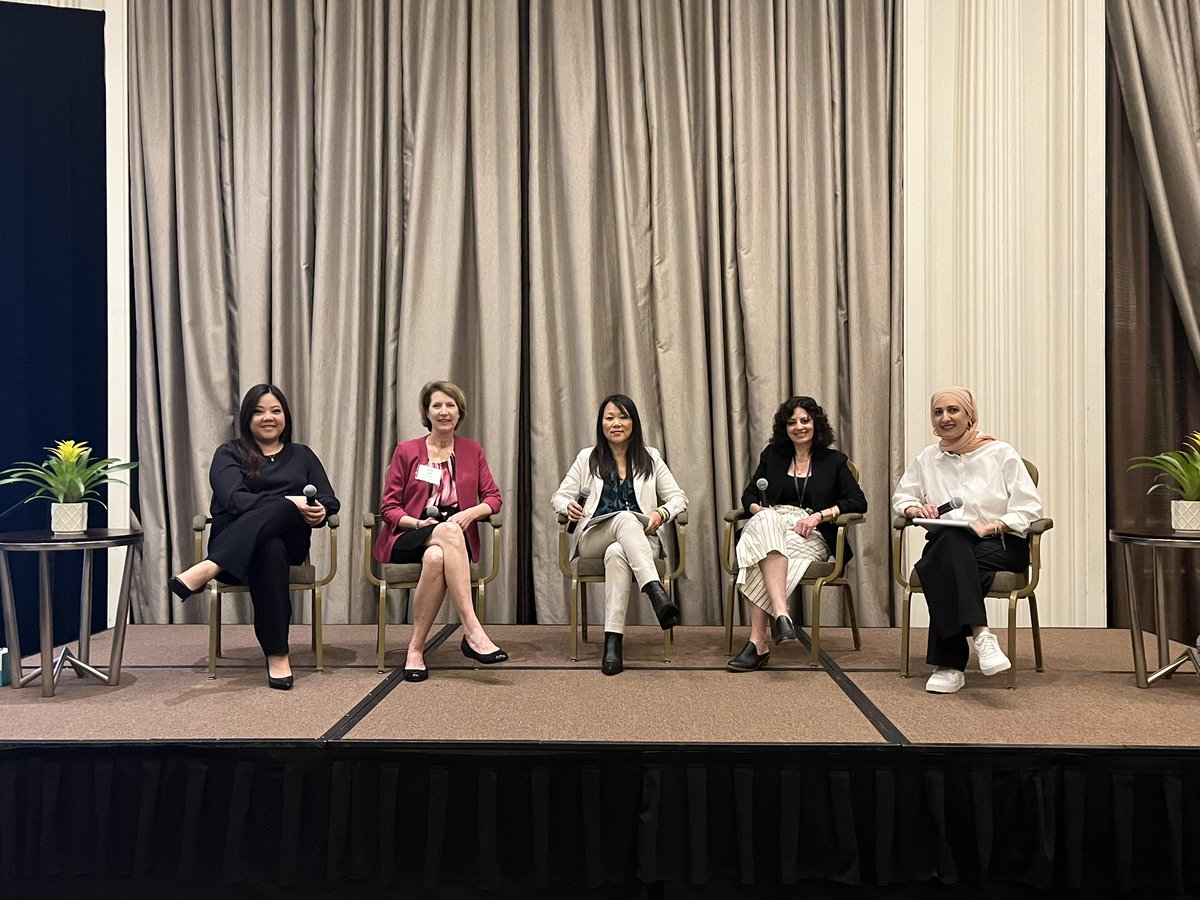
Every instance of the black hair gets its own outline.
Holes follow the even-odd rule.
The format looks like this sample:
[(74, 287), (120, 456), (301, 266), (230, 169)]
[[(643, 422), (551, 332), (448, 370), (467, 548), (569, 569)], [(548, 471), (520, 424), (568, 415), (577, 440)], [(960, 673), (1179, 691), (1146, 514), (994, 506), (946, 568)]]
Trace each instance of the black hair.
[(625, 394), (615, 393), (604, 398), (600, 403), (596, 423), (596, 440), (589, 462), (589, 470), (592, 475), (605, 481), (611, 473), (616, 473), (616, 463), (603, 429), (604, 409), (611, 403), (632, 420), (632, 429), (627, 451), (628, 473), (648, 477), (653, 474), (653, 463), (645, 447), (642, 425), (637, 407), (633, 400)]

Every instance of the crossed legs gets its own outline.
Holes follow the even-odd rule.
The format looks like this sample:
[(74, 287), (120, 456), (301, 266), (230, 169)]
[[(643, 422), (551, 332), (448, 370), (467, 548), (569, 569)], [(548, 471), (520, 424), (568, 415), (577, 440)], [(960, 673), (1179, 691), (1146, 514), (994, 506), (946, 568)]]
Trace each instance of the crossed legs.
[[(789, 615), (786, 591), (788, 561), (786, 557), (777, 551), (771, 551), (758, 562), (774, 617)], [(750, 615), (750, 639), (755, 645), (756, 650), (760, 655), (769, 651), (770, 624), (772, 616), (755, 603), (748, 603)]]
[(442, 523), (433, 530), (423, 555), (421, 575), (413, 594), (413, 629), (407, 652), (405, 668), (419, 670), (426, 668), (423, 656), (429, 632), (447, 594), (462, 623), (466, 640), (473, 650), (485, 655), (498, 649), (487, 635), (478, 619), (473, 606), (470, 581), (470, 562), (463, 530), (453, 523)]

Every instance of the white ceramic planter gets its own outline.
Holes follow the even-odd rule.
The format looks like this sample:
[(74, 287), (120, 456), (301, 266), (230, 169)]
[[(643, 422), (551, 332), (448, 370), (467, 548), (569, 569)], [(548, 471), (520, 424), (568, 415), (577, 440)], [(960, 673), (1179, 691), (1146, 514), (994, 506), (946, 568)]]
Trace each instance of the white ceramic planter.
[(1172, 500), (1171, 505), (1171, 521), (1173, 529), (1177, 531), (1200, 532), (1200, 501)]
[(51, 530), (57, 534), (72, 534), (84, 532), (87, 528), (87, 503), (82, 501), (77, 503), (51, 503)]

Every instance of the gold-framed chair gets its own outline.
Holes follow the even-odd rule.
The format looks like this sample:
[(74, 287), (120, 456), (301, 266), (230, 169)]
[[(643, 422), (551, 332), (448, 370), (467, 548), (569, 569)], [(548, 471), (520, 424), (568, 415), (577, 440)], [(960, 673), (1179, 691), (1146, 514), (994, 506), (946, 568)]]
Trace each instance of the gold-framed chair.
[[(289, 590), (311, 592), (312, 627), (311, 646), (315, 654), (317, 672), (323, 672), (323, 588), (331, 582), (337, 573), (337, 531), (340, 518), (336, 514), (327, 516), (326, 529), (329, 535), (329, 569), (325, 575), (318, 578), (315, 567), (307, 557), (302, 564), (289, 568)], [(205, 592), (209, 599), (209, 637), (208, 678), (216, 678), (216, 660), (222, 653), (221, 597), (227, 594), (250, 593), (247, 586), (228, 584), (214, 580), (206, 585)], [(203, 561), (204, 536), (211, 522), (211, 517), (199, 513), (192, 518), (195, 562)]]
[[(570, 609), (571, 643), (570, 661), (578, 661), (578, 642), (580, 619), (584, 644), (588, 642), (588, 627), (586, 585), (591, 584), (603, 584), (605, 580), (604, 558), (569, 559), (568, 517), (561, 513), (557, 516), (559, 525), (558, 564), (560, 571), (570, 582), (567, 600)], [(688, 518), (686, 510), (677, 515), (666, 524), (674, 526), (675, 562), (673, 566), (669, 557), (661, 555), (654, 561), (666, 594), (674, 601), (673, 583), (684, 574), (686, 569), (686, 529)], [(673, 629), (664, 630), (664, 662), (670, 662)], [(669, 543), (663, 539), (662, 544), (663, 553), (669, 553)]]
[[(416, 588), (419, 581), (422, 567), (421, 563), (398, 564), (394, 563), (379, 564), (374, 561), (372, 553), (377, 525), (383, 520), (378, 514), (367, 512), (362, 515), (364, 534), (363, 558), (365, 575), (368, 581), (378, 589), (377, 670), (382, 674), (385, 670), (387, 611), (387, 591), (393, 589), (410, 591)], [(500, 530), (503, 525), (503, 511), (478, 520), (478, 524), (491, 526), (492, 544), (490, 565), (486, 573), (480, 563), (471, 563), (471, 586), (475, 599), (476, 614), (482, 623), (486, 612), (486, 586), (497, 578), (500, 566)], [(375, 567), (381, 571), (376, 575)]]
[[(992, 587), (985, 598), (1007, 600), (1009, 605), (1007, 637), (1007, 654), (1012, 664), (1008, 671), (1008, 689), (1015, 689), (1016, 663), (1016, 636), (1017, 604), (1022, 599), (1028, 599), (1034, 649), (1036, 672), (1044, 672), (1043, 655), (1035, 590), (1040, 579), (1041, 561), (1040, 544), (1042, 535), (1053, 527), (1053, 519), (1040, 517), (1032, 523), (1029, 530), (1030, 565), (1026, 572), (997, 571)], [(915, 527), (907, 517), (898, 516), (893, 519), (892, 553), (893, 565), (893, 577), (904, 590), (901, 613), (901, 678), (909, 678), (911, 596), (915, 593), (921, 593), (920, 579), (914, 567), (905, 579), (903, 569), (903, 534), (906, 528)], [(1028, 460), (1022, 459), (1036, 487), (1039, 480), (1038, 468)]]
[[(843, 602), (852, 630), (854, 650), (861, 650), (861, 641), (857, 621), (852, 587), (846, 576), (846, 542), (849, 529), (866, 519), (862, 513), (842, 513), (835, 521), (837, 528), (833, 560), (811, 563), (797, 586), (800, 592), (806, 585), (812, 589), (812, 622), (810, 626), (811, 646), (811, 665), (820, 666), (820, 613), (822, 592), (825, 587), (843, 587)], [(725, 523), (721, 560), (723, 569), (729, 577), (728, 596), (725, 613), (727, 653), (733, 654), (733, 623), (738, 593), (736, 581), (737, 570), (735, 549), (737, 535), (751, 517), (740, 508), (734, 508), (724, 514)], [(859, 469), (851, 460), (847, 465), (856, 482), (859, 478)]]

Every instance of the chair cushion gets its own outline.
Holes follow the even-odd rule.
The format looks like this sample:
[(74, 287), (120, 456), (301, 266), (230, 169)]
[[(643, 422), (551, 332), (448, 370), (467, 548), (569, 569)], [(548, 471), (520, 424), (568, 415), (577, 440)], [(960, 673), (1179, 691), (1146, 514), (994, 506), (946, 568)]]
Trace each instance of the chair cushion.
[(833, 561), (827, 562), (811, 562), (807, 568), (803, 580), (807, 581), (831, 575), (836, 567)]
[[(395, 564), (390, 563), (378, 566), (378, 576), (390, 586), (394, 586), (402, 584), (415, 584), (420, 578), (422, 567), (421, 563)], [(479, 581), (488, 574), (479, 564), (472, 564), (470, 568), (472, 582)]]
[[(1002, 593), (1006, 594), (1024, 587), (1028, 584), (1028, 572), (1013, 573), (1015, 572), (998, 571), (995, 575), (991, 593)], [(915, 568), (910, 574), (910, 583), (914, 591), (921, 591), (920, 578)]]
[[(603, 558), (576, 558), (569, 563), (569, 568), (579, 579), (592, 578), (603, 580), (605, 573), (605, 566)], [(665, 576), (667, 572), (667, 560), (658, 557), (655, 561), (660, 578)]]
[[(313, 584), (316, 580), (316, 566), (311, 564), (303, 564), (289, 567), (289, 585), (306, 585)], [(217, 583), (222, 592), (231, 593), (245, 592), (249, 589), (243, 585), (239, 585), (218, 581)]]

